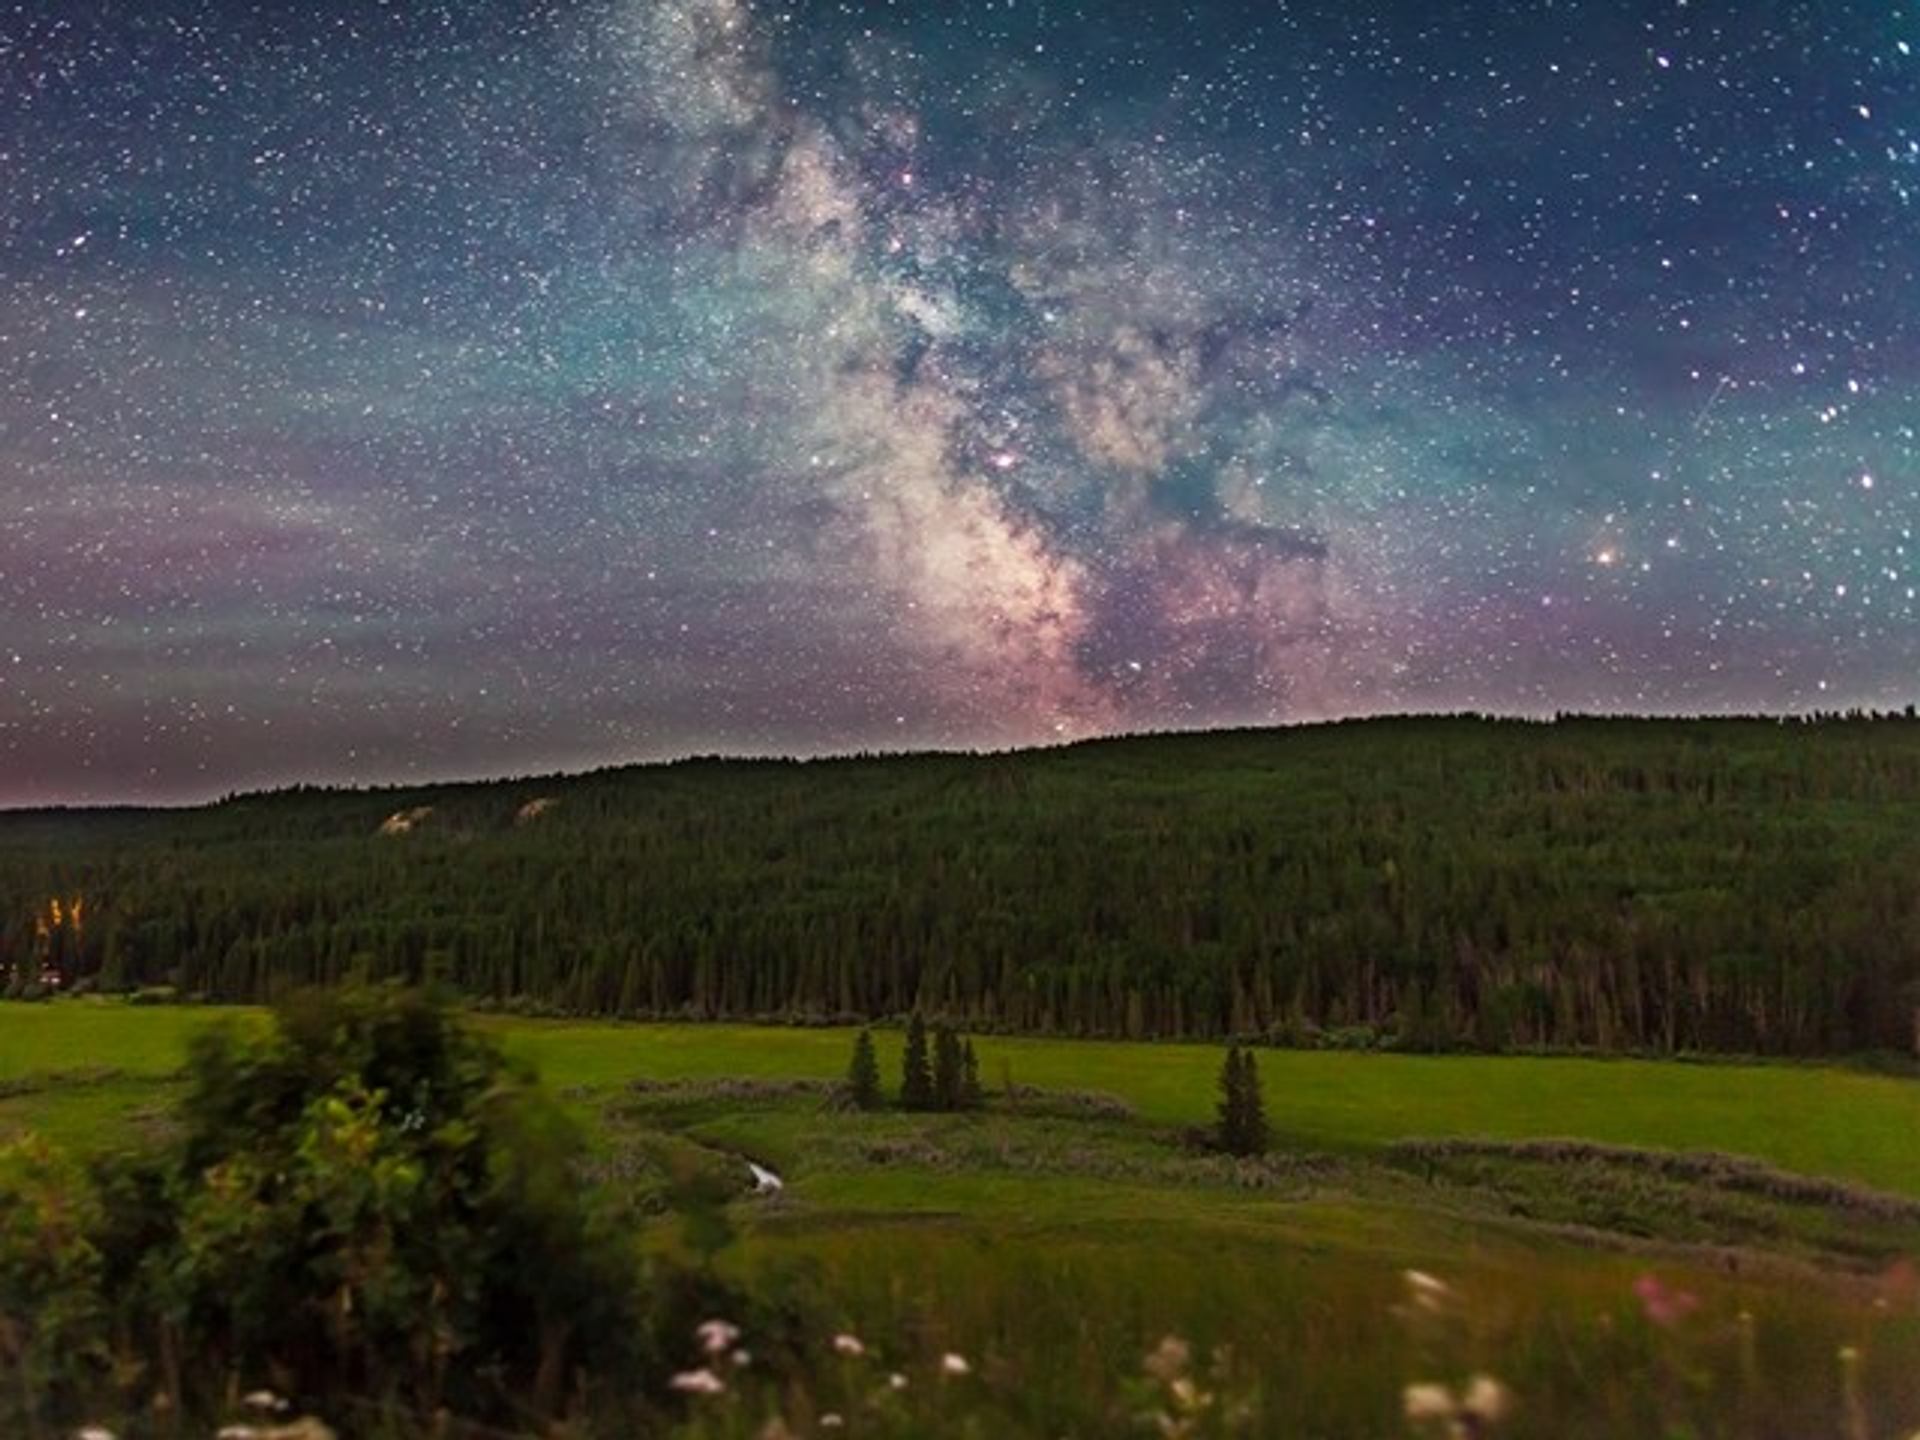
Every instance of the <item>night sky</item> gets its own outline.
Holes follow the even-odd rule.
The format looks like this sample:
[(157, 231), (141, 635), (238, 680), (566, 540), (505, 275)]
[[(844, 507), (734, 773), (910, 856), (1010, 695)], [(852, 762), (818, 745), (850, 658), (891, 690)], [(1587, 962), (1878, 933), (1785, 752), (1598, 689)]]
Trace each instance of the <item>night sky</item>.
[(50, 0), (0, 7), (0, 803), (201, 797), (264, 784), (520, 772), (685, 754), (1024, 744), (1130, 729), (1264, 723), (1408, 709), (1707, 711), (1893, 705), (1920, 698), (1920, 11), (1892, 0), (1516, 0), (1157, 5), (1030, 0), (818, 5), (722, 0), (388, 3)]

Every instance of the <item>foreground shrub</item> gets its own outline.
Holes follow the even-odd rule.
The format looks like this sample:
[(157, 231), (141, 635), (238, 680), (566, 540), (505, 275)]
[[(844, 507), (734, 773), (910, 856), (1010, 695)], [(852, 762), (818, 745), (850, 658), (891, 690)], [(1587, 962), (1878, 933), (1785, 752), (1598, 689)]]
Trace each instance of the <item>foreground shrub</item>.
[(84, 1177), (40, 1149), (11, 1155), (0, 1195), (0, 1343), (24, 1382), (25, 1405), (58, 1415), (113, 1354), (131, 1399), (210, 1414), (233, 1383), (261, 1379), (294, 1396), (349, 1397), (375, 1414), (424, 1417), (444, 1408), (465, 1416), (552, 1417), (579, 1403), (584, 1374), (619, 1375), (628, 1387), (655, 1368), (643, 1352), (642, 1278), (629, 1246), (604, 1222), (579, 1183), (580, 1139), (527, 1075), (424, 995), (393, 990), (304, 997), (280, 1009), (270, 1030), (213, 1032), (193, 1049), (179, 1135), (155, 1157), (108, 1160)]
[(101, 1256), (92, 1236), (100, 1217), (94, 1197), (78, 1169), (41, 1141), (31, 1138), (0, 1148), (0, 1362), (23, 1394), (67, 1397), (85, 1391), (106, 1371), (105, 1316), (101, 1296)]

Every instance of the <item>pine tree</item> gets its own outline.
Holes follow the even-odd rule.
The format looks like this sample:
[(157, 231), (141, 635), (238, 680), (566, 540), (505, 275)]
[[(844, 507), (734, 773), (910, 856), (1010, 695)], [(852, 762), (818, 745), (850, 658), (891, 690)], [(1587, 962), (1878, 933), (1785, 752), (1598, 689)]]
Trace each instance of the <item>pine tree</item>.
[(861, 1110), (877, 1110), (882, 1102), (880, 1074), (872, 1036), (868, 1029), (862, 1028), (856, 1036), (847, 1079), (849, 1093), (854, 1105)]
[(1217, 1141), (1221, 1149), (1233, 1154), (1241, 1154), (1241, 1132), (1244, 1109), (1242, 1097), (1243, 1080), (1238, 1047), (1229, 1046), (1219, 1077), (1220, 1099), (1218, 1109)]
[(1231, 1154), (1243, 1156), (1258, 1154), (1266, 1150), (1268, 1137), (1257, 1066), (1252, 1053), (1234, 1046), (1229, 1048), (1221, 1073), (1218, 1139), (1221, 1148)]
[(901, 1102), (904, 1108), (911, 1110), (925, 1110), (934, 1108), (935, 1098), (934, 1079), (929, 1062), (926, 1026), (916, 1011), (910, 1018), (904, 1051)]
[(1241, 1114), (1240, 1136), (1243, 1148), (1236, 1153), (1251, 1155), (1263, 1153), (1268, 1147), (1269, 1136), (1259, 1073), (1253, 1052), (1249, 1049), (1240, 1052), (1241, 1080), (1240, 1084)]
[(980, 1079), (976, 1054), (970, 1040), (965, 1040), (962, 1047), (962, 1066), (961, 1101), (963, 1108), (979, 1108), (984, 1102), (984, 1094)]
[(933, 1082), (934, 1109), (949, 1111), (960, 1109), (963, 1101), (963, 1058), (959, 1041), (954, 1031), (947, 1025), (942, 1024), (936, 1028), (934, 1039)]

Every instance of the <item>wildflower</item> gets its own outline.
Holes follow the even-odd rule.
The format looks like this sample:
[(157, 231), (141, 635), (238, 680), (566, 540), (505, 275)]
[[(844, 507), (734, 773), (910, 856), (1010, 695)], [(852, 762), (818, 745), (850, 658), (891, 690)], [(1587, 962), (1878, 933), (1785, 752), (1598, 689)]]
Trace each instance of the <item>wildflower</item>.
[(74, 1432), (73, 1440), (116, 1440), (114, 1433), (105, 1427), (93, 1425), (84, 1425)]
[(1408, 1384), (1403, 1391), (1404, 1414), (1414, 1424), (1450, 1420), (1454, 1414), (1455, 1404), (1453, 1394), (1447, 1386), (1431, 1383)]
[(740, 1338), (741, 1330), (729, 1322), (718, 1318), (705, 1321), (697, 1327), (695, 1333), (704, 1352), (709, 1355), (716, 1355), (730, 1348)]
[(729, 1358), (734, 1367), (743, 1368), (751, 1364), (752, 1356), (748, 1350), (742, 1348), (734, 1350)]
[(1848, 1440), (1867, 1440), (1870, 1430), (1862, 1395), (1860, 1369), (1862, 1354), (1854, 1345), (1845, 1345), (1838, 1350), (1838, 1357), (1842, 1371), (1842, 1385), (1846, 1421), (1845, 1432)]
[(1890, 1307), (1911, 1308), (1920, 1297), (1920, 1270), (1910, 1258), (1902, 1257), (1897, 1259), (1878, 1277), (1877, 1284), (1881, 1292), (1880, 1298)]
[(1510, 1413), (1512, 1406), (1511, 1392), (1498, 1379), (1482, 1374), (1472, 1376), (1461, 1402), (1461, 1410), (1484, 1425), (1498, 1424)]
[(265, 1414), (284, 1412), (288, 1407), (288, 1402), (269, 1389), (257, 1389), (242, 1397), (241, 1402), (242, 1408)]
[(1482, 1436), (1508, 1416), (1512, 1407), (1511, 1393), (1500, 1381), (1484, 1374), (1475, 1374), (1458, 1396), (1449, 1386), (1431, 1382), (1411, 1384), (1403, 1389), (1403, 1411), (1409, 1422), (1417, 1426), (1442, 1425), (1450, 1438)]
[(1410, 1298), (1417, 1307), (1429, 1311), (1438, 1311), (1449, 1301), (1454, 1298), (1454, 1292), (1450, 1286), (1435, 1276), (1422, 1270), (1409, 1268), (1403, 1272), (1403, 1278), (1408, 1288)]
[(1673, 1327), (1698, 1308), (1698, 1298), (1689, 1292), (1672, 1288), (1649, 1271), (1633, 1281), (1633, 1291), (1640, 1301), (1644, 1315), (1652, 1323), (1668, 1328)]
[(943, 1374), (956, 1377), (965, 1376), (971, 1373), (971, 1366), (965, 1357), (956, 1352), (947, 1352), (941, 1357), (940, 1366)]
[(837, 1412), (825, 1412), (819, 1418), (819, 1424), (822, 1429), (838, 1429), (844, 1426), (844, 1418)]
[(1177, 1336), (1169, 1335), (1164, 1337), (1157, 1348), (1144, 1359), (1143, 1367), (1148, 1374), (1161, 1381), (1170, 1384), (1186, 1372), (1191, 1360), (1190, 1346)]
[(908, 1379), (906, 1375), (895, 1371), (887, 1377), (890, 1388), (896, 1391), (904, 1391), (908, 1386)]
[(255, 1427), (248, 1425), (230, 1425), (221, 1428), (217, 1433), (216, 1440), (257, 1440), (261, 1433)]
[(669, 1381), (671, 1388), (682, 1393), (710, 1395), (721, 1393), (726, 1389), (725, 1382), (710, 1369), (700, 1368), (676, 1373)]
[(842, 1355), (850, 1357), (859, 1357), (865, 1353), (865, 1347), (859, 1338), (850, 1333), (841, 1332), (835, 1335), (832, 1342), (835, 1350)]

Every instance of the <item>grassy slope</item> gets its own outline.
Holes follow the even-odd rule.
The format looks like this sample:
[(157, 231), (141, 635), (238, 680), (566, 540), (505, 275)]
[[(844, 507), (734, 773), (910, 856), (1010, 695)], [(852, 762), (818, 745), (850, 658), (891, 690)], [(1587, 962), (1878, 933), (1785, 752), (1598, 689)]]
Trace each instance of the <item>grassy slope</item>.
[[(1090, 1156), (1126, 1161), (1174, 1155), (1147, 1125), (1032, 1122), (1004, 1117), (843, 1116), (822, 1112), (819, 1099), (683, 1101), (624, 1089), (630, 1079), (837, 1076), (849, 1049), (845, 1031), (485, 1021), (585, 1110), (608, 1145), (657, 1146), (671, 1132), (723, 1159), (742, 1149), (783, 1167), (791, 1186), (779, 1202), (746, 1206), (747, 1237), (730, 1262), (774, 1273), (801, 1263), (823, 1278), (841, 1319), (894, 1358), (962, 1349), (1020, 1399), (1019, 1433), (1074, 1433), (1087, 1395), (1108, 1394), (1157, 1335), (1172, 1330), (1258, 1358), (1271, 1435), (1291, 1435), (1308, 1415), (1330, 1436), (1392, 1433), (1401, 1379), (1493, 1368), (1529, 1399), (1515, 1437), (1655, 1433), (1674, 1413), (1677, 1366), (1725, 1367), (1736, 1313), (1756, 1316), (1763, 1383), (1743, 1390), (1721, 1374), (1710, 1393), (1740, 1393), (1776, 1422), (1751, 1434), (1829, 1431), (1840, 1412), (1836, 1346), (1862, 1348), (1877, 1435), (1920, 1415), (1920, 1330), (1877, 1313), (1853, 1284), (1759, 1270), (1730, 1274), (1685, 1257), (1577, 1246), (1481, 1212), (1451, 1212), (1364, 1177), (1337, 1177), (1310, 1197), (1074, 1169)], [(1518, 1059), (1480, 1060), (1263, 1052), (1271, 1108), (1291, 1136), (1350, 1153), (1405, 1135), (1563, 1133), (1624, 1142), (1744, 1150), (1777, 1163), (1920, 1193), (1920, 1085), (1826, 1069)], [(81, 1145), (122, 1137), (157, 1103), (196, 1029), (258, 1013), (67, 1003), (40, 1007), (0, 1005), (0, 1082), (100, 1066), (124, 1073), (0, 1100), (0, 1134), (26, 1123)], [(987, 1081), (1104, 1090), (1130, 1099), (1147, 1122), (1201, 1122), (1210, 1110), (1219, 1051), (1201, 1047), (987, 1039), (980, 1047)], [(865, 1160), (867, 1140), (889, 1137), (988, 1153), (1000, 1144), (1049, 1148), (1058, 1172)], [(1630, 1283), (1649, 1263), (1702, 1297), (1701, 1321), (1684, 1343), (1650, 1336), (1635, 1320)], [(1461, 1286), (1467, 1307), (1441, 1343), (1409, 1331), (1395, 1310), (1405, 1265), (1441, 1273)], [(881, 1035), (882, 1066), (895, 1073), (899, 1036)], [(637, 1186), (660, 1173), (644, 1163), (630, 1172)]]
[[(983, 1116), (852, 1115), (824, 1110), (819, 1095), (769, 1099), (704, 1092), (697, 1081), (684, 1091), (609, 1092), (602, 1133), (638, 1135), (655, 1122), (726, 1157), (741, 1152), (775, 1160), (790, 1184), (784, 1197), (741, 1207), (752, 1218), (740, 1264), (815, 1266), (844, 1323), (897, 1356), (951, 1348), (982, 1358), (1021, 1401), (1024, 1434), (1085, 1433), (1084, 1397), (1107, 1393), (1159, 1334), (1183, 1333), (1204, 1353), (1220, 1343), (1253, 1360), (1269, 1406), (1261, 1435), (1323, 1434), (1376, 1436), (1397, 1431), (1398, 1378), (1492, 1370), (1529, 1399), (1517, 1437), (1682, 1433), (1684, 1412), (1707, 1434), (1730, 1398), (1773, 1418), (1747, 1436), (1827, 1434), (1842, 1406), (1834, 1354), (1843, 1343), (1860, 1349), (1876, 1436), (1920, 1413), (1920, 1323), (1875, 1309), (1870, 1286), (1837, 1278), (1830, 1261), (1782, 1269), (1746, 1251), (1736, 1268), (1637, 1234), (1656, 1215), (1637, 1198), (1615, 1243), (1582, 1244), (1527, 1226), (1471, 1195), (1388, 1174), (1360, 1156), (1268, 1191), (1202, 1180), (1158, 1128), (1130, 1120), (1045, 1122), (996, 1108)], [(1649, 1267), (1700, 1298), (1700, 1323), (1686, 1338), (1653, 1336), (1637, 1316), (1631, 1286)], [(1462, 1295), (1445, 1324), (1407, 1325), (1402, 1270), (1409, 1265), (1449, 1278)], [(1732, 1374), (1739, 1314), (1752, 1315), (1764, 1378), (1743, 1382)], [(1665, 1394), (1683, 1365), (1700, 1390), (1689, 1399)], [(1880, 1240), (1906, 1250), (1912, 1227), (1893, 1227)], [(1561, 1172), (1557, 1186), (1583, 1188), (1593, 1177)], [(1737, 1222), (1730, 1242), (1744, 1245), (1750, 1232)], [(1604, 1223), (1605, 1202), (1586, 1217)]]
[[(1426, 1057), (1271, 1051), (1260, 1054), (1270, 1113), (1281, 1138), (1330, 1149), (1365, 1147), (1414, 1136), (1572, 1137), (1673, 1149), (1713, 1149), (1747, 1154), (1784, 1168), (1920, 1195), (1920, 1083), (1812, 1066), (1721, 1065), (1567, 1059)], [(838, 1076), (850, 1045), (845, 1031), (496, 1020), (488, 1021), (558, 1089), (611, 1086), (636, 1077), (674, 1079), (734, 1076)], [(983, 1077), (996, 1087), (1008, 1071), (1018, 1084), (1107, 1091), (1128, 1100), (1147, 1120), (1198, 1124), (1210, 1118), (1220, 1052), (1212, 1047), (988, 1038), (979, 1044)], [(177, 1068), (193, 1030), (239, 1011), (73, 1004), (39, 1007), (0, 1004), (0, 1081), (41, 1072), (99, 1066), (152, 1077)], [(32, 1117), (45, 1128), (102, 1134), (138, 1090), (119, 1084), (0, 1101), (0, 1127)], [(897, 1070), (897, 1034), (879, 1035), (883, 1071)]]

